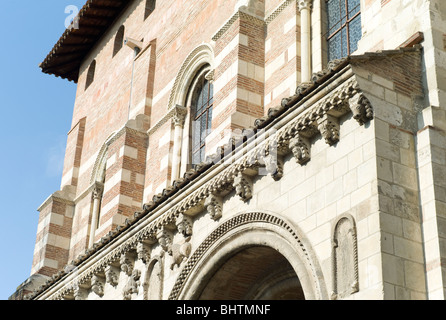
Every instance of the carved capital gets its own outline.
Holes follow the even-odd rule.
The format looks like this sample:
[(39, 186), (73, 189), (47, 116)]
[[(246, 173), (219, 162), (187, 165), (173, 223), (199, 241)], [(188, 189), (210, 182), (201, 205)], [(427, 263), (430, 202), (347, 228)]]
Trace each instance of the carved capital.
[(175, 126), (178, 126), (183, 127), (185, 122), (185, 120), (187, 113), (187, 108), (177, 105), (174, 110), (172, 117), (172, 120)]
[(93, 186), (92, 196), (93, 200), (101, 198), (103, 193), (104, 185), (103, 183), (96, 181), (94, 187)]
[(217, 196), (213, 194), (211, 194), (205, 199), (204, 206), (210, 215), (213, 220), (218, 220), (222, 215), (222, 206), (223, 206), (222, 202), (222, 198)]
[(311, 10), (312, 6), (313, 0), (299, 0), (298, 3), (298, 7), (300, 12), (301, 11), (304, 9), (306, 9)]
[(249, 200), (252, 196), (252, 184), (251, 179), (247, 176), (239, 172), (237, 176), (234, 178), (234, 182), (233, 185), (235, 189), (236, 195), (238, 195), (241, 199), (245, 201)]
[(332, 145), (338, 142), (339, 140), (339, 131), (340, 129), (339, 122), (338, 118), (332, 116), (328, 114), (325, 114), (324, 116), (319, 119), (318, 120), (318, 129), (325, 140), (327, 144)]
[(303, 137), (299, 134), (296, 135), (296, 136), (289, 140), (289, 148), (292, 152), (295, 157), (297, 162), (302, 165), (309, 161), (310, 159), (310, 144), (308, 139)]

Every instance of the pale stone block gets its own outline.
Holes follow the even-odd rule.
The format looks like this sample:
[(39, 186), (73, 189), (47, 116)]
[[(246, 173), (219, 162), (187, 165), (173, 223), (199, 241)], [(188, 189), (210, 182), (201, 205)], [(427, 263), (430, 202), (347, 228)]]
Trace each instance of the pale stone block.
[(294, 28), (296, 27), (296, 22), (297, 22), (295, 17), (292, 18), (286, 22), (285, 23), (283, 27), (283, 33), (286, 34)]
[(372, 196), (372, 188), (370, 183), (368, 183), (363, 186), (359, 188), (355, 191), (351, 193), (351, 203), (352, 207), (353, 207)]
[(160, 164), (160, 170), (163, 170), (167, 168), (169, 164), (169, 154), (166, 155), (161, 159)]
[(394, 254), (394, 250), (393, 235), (385, 232), (382, 232), (381, 243), (383, 252), (390, 254)]
[(362, 156), (362, 149), (354, 149), (348, 156), (348, 165), (350, 171), (360, 165), (363, 161)]
[(347, 195), (337, 201), (337, 214), (349, 211), (351, 208), (351, 206), (350, 195)]
[(361, 164), (357, 167), (357, 185), (360, 187), (365, 184), (369, 182), (372, 182), (377, 176), (376, 158), (373, 158)]
[(333, 163), (333, 178), (338, 178), (336, 177), (342, 176), (348, 172), (348, 156), (346, 156)]
[(272, 38), (270, 38), (266, 40), (265, 43), (265, 53), (268, 53), (271, 49)]
[(315, 213), (325, 207), (325, 193), (323, 189), (317, 189), (307, 197), (307, 215), (311, 215), (311, 214)]
[(158, 140), (158, 145), (160, 148), (167, 144), (171, 142), (171, 133), (169, 129), (168, 131), (164, 133), (162, 137)]
[(398, 257), (384, 253), (383, 254), (383, 264), (387, 267), (382, 269), (383, 275), (383, 280), (390, 283), (401, 286), (404, 286), (404, 260)]
[(61, 226), (65, 225), (64, 224), (64, 215), (53, 213), (52, 213), (47, 217), (50, 218), (50, 223), (53, 224)]
[(409, 260), (420, 263), (423, 263), (424, 259), (423, 254), (423, 250), (421, 244), (410, 240), (395, 236), (394, 239), (394, 243), (395, 255), (403, 258)]
[(336, 201), (340, 200), (343, 196), (344, 195), (343, 188), (343, 178), (340, 177), (328, 184), (325, 188), (325, 195), (326, 193), (325, 200), (326, 204), (329, 204)]
[(415, 169), (404, 166), (397, 163), (393, 163), (393, 170), (394, 174), (393, 176), (394, 182), (408, 188), (415, 189), (417, 188), (417, 173)]
[(425, 283), (424, 268), (422, 263), (415, 263), (411, 261), (405, 261), (405, 271), (406, 275), (405, 282), (407, 288), (420, 291), (424, 291), (425, 289)]
[(138, 149), (130, 146), (125, 145), (123, 146), (122, 146), (119, 152), (119, 157), (126, 156), (131, 157), (129, 158), (137, 159), (138, 155)]
[(383, 157), (389, 160), (396, 162), (400, 162), (400, 149), (399, 147), (385, 141), (378, 139), (376, 139), (376, 152), (378, 156)]
[(277, 57), (270, 63), (266, 65), (265, 72), (265, 81), (269, 79), (276, 70), (277, 70), (284, 65), (285, 61), (285, 54), (283, 53)]

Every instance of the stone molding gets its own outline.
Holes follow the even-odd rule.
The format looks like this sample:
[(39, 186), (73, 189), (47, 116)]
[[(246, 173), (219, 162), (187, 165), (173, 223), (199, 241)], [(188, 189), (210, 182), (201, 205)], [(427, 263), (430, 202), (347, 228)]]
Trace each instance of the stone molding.
[[(122, 264), (128, 266), (125, 270), (127, 274), (131, 274), (132, 267), (126, 259), (130, 251), (135, 251), (139, 243), (143, 241), (150, 244), (159, 243), (174, 260), (172, 267), (189, 260), (188, 255), (190, 247), (187, 239), (176, 247), (175, 252), (172, 251), (172, 241), (177, 220), (184, 214), (198, 207), (204, 209), (203, 205), (208, 197), (222, 194), (240, 187), (249, 191), (251, 176), (257, 174), (264, 164), (262, 159), (273, 147), (282, 152), (292, 152), (289, 147), (293, 138), (302, 134), (309, 141), (318, 134), (322, 134), (330, 146), (340, 137), (332, 133), (328, 134), (322, 133), (328, 125), (321, 126), (329, 120), (339, 124), (338, 118), (348, 113), (364, 115), (355, 119), (361, 125), (373, 118), (373, 111), (370, 104), (356, 102), (363, 101), (365, 97), (358, 84), (354, 74), (342, 74), (332, 82), (332, 86), (327, 84), (318, 97), (316, 92), (313, 100), (306, 100), (294, 106), (281, 125), (276, 123), (272, 128), (279, 128), (271, 134), (268, 125), (265, 130), (259, 130), (247, 141), (242, 137), (231, 140), (232, 145), (217, 149), (217, 153), (209, 156), (206, 161), (208, 165), (222, 163), (232, 159), (230, 166), (216, 166), (216, 173), (206, 174), (204, 180), (193, 184), (190, 190), (182, 192), (178, 200), (170, 200), (169, 206), (158, 208), (160, 202), (169, 197), (169, 187), (165, 190), (166, 194), (157, 195), (151, 203), (145, 204), (143, 212), (136, 212), (132, 219), (128, 218), (124, 224), (101, 239), (98, 244), (84, 255), (77, 258), (72, 264), (79, 267), (75, 278), (62, 272), (57, 274), (44, 286), (39, 290), (41, 294), (60, 278), (67, 276), (67, 280), (59, 284), (56, 289), (44, 294), (46, 299), (60, 299), (72, 293), (73, 285), (89, 282), (94, 275), (103, 271), (110, 265), (121, 259)], [(91, 254), (112, 242), (96, 261), (91, 261), (81, 268)], [(298, 156), (297, 161), (309, 160), (309, 151), (305, 151), (305, 156)], [(249, 200), (249, 193), (240, 192), (241, 201)], [(194, 179), (194, 171), (186, 173), (185, 179)], [(118, 241), (114, 241), (121, 232), (124, 236)], [(130, 233), (124, 232), (131, 227), (136, 228)], [(234, 151), (227, 154), (223, 153), (224, 149)], [(140, 219), (149, 213), (148, 219)]]
[(243, 19), (251, 22), (258, 25), (264, 25), (265, 21), (259, 17), (255, 16), (251, 13), (244, 10), (241, 6), (238, 11), (236, 11), (222, 27), (215, 34), (212, 38), (213, 41), (218, 41), (223, 35), (234, 23), (236, 21), (239, 19)]
[(306, 261), (310, 266), (311, 274), (316, 284), (318, 277), (315, 273), (315, 268), (312, 267), (312, 259), (307, 250), (305, 250), (305, 244), (291, 225), (284, 220), (274, 215), (261, 212), (249, 212), (237, 215), (222, 223), (202, 241), (199, 246), (190, 257), (181, 271), (169, 296), (168, 300), (177, 300), (185, 283), (191, 272), (209, 248), (226, 234), (235, 229), (246, 224), (258, 222), (271, 224), (279, 227), (289, 233), (293, 237), (296, 242), (296, 247), (301, 248)]
[(265, 23), (268, 24), (272, 22), (279, 14), (291, 4), (294, 2), (297, 6), (297, 0), (285, 0), (269, 15), (265, 18)]
[[(169, 95), (168, 104), (168, 112), (157, 124), (165, 119), (170, 114), (171, 109), (176, 107), (178, 105), (184, 104), (183, 97), (187, 94), (189, 86), (199, 68), (207, 64), (210, 65), (211, 70), (214, 69), (214, 51), (211, 45), (204, 43), (194, 49), (187, 57), (181, 66), (175, 78), (174, 83)], [(154, 131), (152, 127), (149, 131), (149, 136)], [(161, 124), (165, 123), (165, 120)], [(157, 125), (153, 126), (157, 128)]]

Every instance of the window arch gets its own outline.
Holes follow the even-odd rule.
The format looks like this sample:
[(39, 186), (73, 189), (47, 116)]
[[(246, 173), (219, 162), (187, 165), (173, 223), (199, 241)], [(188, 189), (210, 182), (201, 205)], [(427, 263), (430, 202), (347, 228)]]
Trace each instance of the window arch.
[(205, 157), (206, 138), (210, 132), (212, 127), (213, 92), (213, 84), (211, 80), (206, 77), (210, 71), (209, 65), (207, 65), (198, 72), (190, 88), (190, 135), (191, 139), (190, 150), (191, 165), (196, 165), (204, 161)]
[(93, 83), (95, 75), (96, 64), (96, 60), (93, 60), (90, 65), (87, 72), (86, 82), (85, 86), (85, 90)]
[(144, 19), (145, 20), (147, 19), (154, 10), (156, 5), (156, 0), (146, 0), (145, 8)]
[(124, 41), (125, 27), (122, 25), (118, 30), (118, 31), (115, 37), (114, 44), (113, 53), (113, 57), (120, 51), (123, 46)]
[(357, 49), (357, 45), (362, 36), (361, 25), (361, 21), (360, 0), (326, 0), (328, 34), (327, 38), (328, 50), (328, 61), (341, 58), (349, 55)]

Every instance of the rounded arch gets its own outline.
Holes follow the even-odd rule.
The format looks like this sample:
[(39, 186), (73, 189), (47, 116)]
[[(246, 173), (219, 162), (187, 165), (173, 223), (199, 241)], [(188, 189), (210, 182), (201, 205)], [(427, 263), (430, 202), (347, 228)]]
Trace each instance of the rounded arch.
[(106, 164), (108, 157), (108, 148), (113, 139), (117, 132), (113, 132), (106, 140), (99, 151), (94, 164), (90, 180), (90, 183), (99, 182), (104, 182), (105, 178), (106, 168)]
[(174, 81), (174, 84), (169, 97), (168, 108), (171, 109), (177, 105), (184, 105), (191, 83), (195, 79), (196, 73), (206, 65), (210, 65), (211, 71), (214, 67), (214, 51), (210, 44), (201, 44), (190, 53), (183, 63)]
[[(194, 300), (199, 298), (211, 279), (222, 266), (233, 257), (252, 248), (267, 248), (262, 250), (269, 254), (271, 258), (279, 257), (290, 265), (287, 271), (291, 270), (295, 272), (305, 298), (310, 300), (319, 299), (328, 299), (328, 294), (322, 272), (317, 259), (310, 246), (292, 224), (281, 218), (269, 213), (257, 212), (248, 212), (239, 214), (221, 223), (200, 245), (189, 258), (178, 278), (171, 292), (169, 299)], [(256, 289), (257, 294), (250, 295), (255, 298), (263, 290), (261, 286)], [(256, 249), (256, 253), (263, 252)]]

